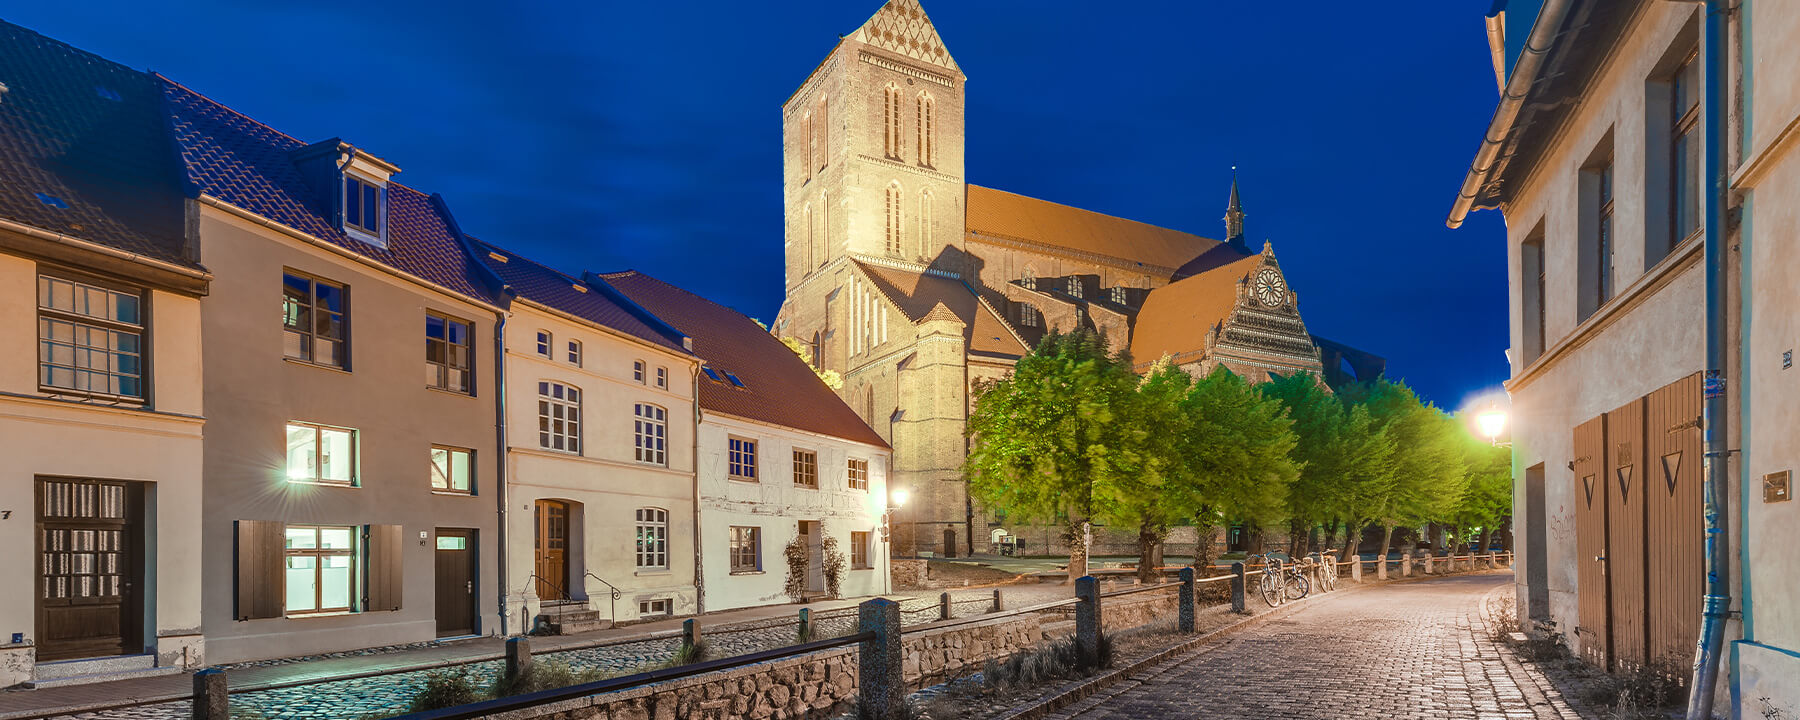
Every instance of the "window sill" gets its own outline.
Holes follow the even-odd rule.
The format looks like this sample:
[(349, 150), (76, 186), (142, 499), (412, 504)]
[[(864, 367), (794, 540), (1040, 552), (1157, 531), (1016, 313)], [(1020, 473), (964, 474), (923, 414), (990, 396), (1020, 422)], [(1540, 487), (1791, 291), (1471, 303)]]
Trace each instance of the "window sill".
[(284, 355), (283, 360), (288, 363), (313, 368), (347, 374), (351, 374), (350, 370), (341, 366), (334, 366), (303, 359), (286, 356)]
[(355, 489), (360, 486), (354, 482), (342, 482), (302, 479), (294, 479), (290, 478), (285, 481), (292, 485), (306, 485), (324, 487)]
[(850, 569), (854, 571), (861, 570), (874, 570), (873, 566), (863, 565), (861, 566), (854, 566)]
[(667, 576), (674, 574), (670, 569), (665, 568), (661, 569), (647, 569), (635, 571), (633, 576), (642, 577)]
[(758, 575), (762, 575), (766, 574), (765, 571), (759, 570), (734, 570), (729, 573), (730, 575), (735, 576)]
[(310, 612), (291, 614), (284, 614), (282, 617), (286, 619), (302, 619), (328, 617), (334, 617), (358, 614), (357, 611), (349, 610), (336, 610), (332, 611)]
[(795, 483), (793, 486), (799, 489), (813, 490), (815, 491), (820, 489), (819, 485), (814, 484), (810, 485), (801, 483)]
[(438, 393), (468, 398), (473, 398), (477, 397), (473, 391), (467, 392), (454, 390), (427, 385), (425, 389)]
[(455, 497), (477, 497), (473, 491), (462, 491), (434, 489), (430, 491), (432, 495)]
[(728, 479), (735, 482), (740, 482), (750, 484), (760, 484), (758, 480), (754, 478), (733, 476), (728, 476)]
[(77, 389), (54, 386), (40, 385), (39, 392), (54, 399), (91, 404), (100, 404), (123, 407), (142, 408), (148, 405), (147, 399), (142, 397), (86, 392)]

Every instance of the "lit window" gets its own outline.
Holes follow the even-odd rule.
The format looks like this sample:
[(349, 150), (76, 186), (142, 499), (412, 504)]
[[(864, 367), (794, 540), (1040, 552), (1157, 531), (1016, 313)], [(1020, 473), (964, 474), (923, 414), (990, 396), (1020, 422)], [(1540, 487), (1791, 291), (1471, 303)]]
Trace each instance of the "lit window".
[(812, 488), (818, 488), (818, 477), (817, 456), (815, 452), (806, 450), (793, 449), (793, 463), (794, 481), (797, 486)]
[(653, 405), (639, 403), (635, 405), (635, 451), (637, 461), (661, 465), (666, 464), (666, 412), (664, 408)]
[(433, 446), (430, 451), (431, 463), (431, 486), (434, 491), (461, 493), (472, 493), (472, 474), (473, 470), (472, 451), (467, 449), (439, 446)]
[(540, 422), (539, 435), (541, 448), (580, 454), (580, 390), (560, 383), (539, 381), (539, 416)]
[(134, 292), (123, 292), (63, 278), (40, 275), (38, 279), (39, 369), (39, 384), (49, 391), (70, 390), (85, 395), (141, 400), (145, 395), (143, 359), (144, 319), (141, 313), (141, 296)]
[(851, 531), (851, 563), (853, 568), (864, 569), (870, 568), (869, 554), (870, 533), (865, 531)]
[(283, 311), (285, 334), (284, 352), (287, 357), (340, 368), (346, 366), (345, 300), (347, 292), (343, 286), (290, 273), (285, 273)]
[(287, 467), (286, 473), (288, 481), (344, 485), (354, 485), (356, 465), (354, 430), (303, 423), (288, 423), (286, 427)]
[(1127, 289), (1122, 286), (1116, 286), (1109, 289), (1109, 299), (1112, 303), (1126, 306), (1128, 297)]
[(1020, 317), (1021, 325), (1025, 327), (1037, 327), (1041, 326), (1042, 322), (1040, 311), (1032, 305), (1026, 304), (1021, 304), (1020, 309)]
[(470, 363), (471, 327), (468, 323), (428, 313), (426, 325), (426, 378), (429, 387), (461, 393), (471, 393), (470, 374)]
[(1084, 297), (1082, 284), (1080, 278), (1072, 275), (1067, 282), (1067, 293), (1074, 298), (1081, 299)]
[(646, 378), (646, 365), (644, 361), (639, 360), (634, 362), (633, 367), (633, 380), (641, 384), (645, 382)]
[(754, 440), (732, 437), (729, 441), (728, 466), (729, 476), (733, 479), (755, 482), (757, 478), (756, 464), (757, 460), (757, 444)]
[(667, 389), (668, 385), (668, 370), (664, 367), (658, 367), (656, 370), (656, 388)]
[(374, 183), (349, 175), (344, 176), (344, 226), (347, 231), (360, 231), (371, 236), (378, 242), (382, 239), (382, 221), (383, 217), (382, 200), (384, 188)]
[(901, 189), (897, 182), (889, 186), (886, 195), (886, 249), (889, 254), (896, 255), (900, 253), (902, 240), (902, 198)]
[(849, 459), (847, 465), (847, 484), (850, 489), (865, 490), (869, 489), (868, 474), (868, 461), (859, 459)]
[(756, 527), (732, 526), (729, 552), (731, 572), (757, 572), (761, 570), (760, 535), (760, 528)]
[(636, 568), (641, 569), (666, 569), (668, 565), (668, 520), (666, 511), (655, 508), (641, 508), (636, 510)]
[(285, 527), (285, 612), (290, 615), (329, 612), (346, 612), (351, 610), (356, 596), (355, 549), (355, 527), (307, 526), (290, 526)]
[(934, 112), (935, 100), (929, 93), (921, 93), (917, 99), (917, 137), (919, 160), (919, 164), (926, 167), (934, 167), (934, 157), (935, 145), (933, 141)]
[(570, 340), (567, 344), (567, 358), (569, 363), (578, 367), (582, 366), (582, 346), (580, 342), (575, 340)]

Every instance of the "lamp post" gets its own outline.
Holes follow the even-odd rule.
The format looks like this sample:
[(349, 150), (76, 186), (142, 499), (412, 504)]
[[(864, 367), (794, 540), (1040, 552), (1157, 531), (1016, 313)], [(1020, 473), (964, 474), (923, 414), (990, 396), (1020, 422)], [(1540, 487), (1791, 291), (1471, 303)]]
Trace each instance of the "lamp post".
[(891, 525), (893, 514), (903, 506), (908, 496), (907, 490), (900, 488), (891, 491), (881, 518), (880, 533), (883, 540), (889, 543), (889, 548), (887, 555), (889, 562), (887, 576), (884, 582), (884, 592), (891, 592), (891, 563), (893, 556), (893, 543)]
[(1496, 405), (1490, 404), (1489, 408), (1483, 411), (1477, 416), (1476, 420), (1480, 433), (1490, 439), (1491, 446), (1500, 447), (1510, 447), (1511, 443), (1498, 443), (1498, 437), (1505, 429), (1508, 418), (1506, 412), (1499, 409)]

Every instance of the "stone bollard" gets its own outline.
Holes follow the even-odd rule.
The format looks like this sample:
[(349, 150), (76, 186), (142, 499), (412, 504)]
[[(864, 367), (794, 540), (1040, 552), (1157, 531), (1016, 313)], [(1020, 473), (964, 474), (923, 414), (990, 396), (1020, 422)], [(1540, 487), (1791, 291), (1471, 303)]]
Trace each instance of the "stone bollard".
[(1422, 572), (1426, 575), (1431, 575), (1435, 574), (1434, 565), (1435, 557), (1431, 552), (1427, 552), (1423, 557), (1422, 566)]
[(860, 642), (858, 654), (858, 706), (860, 716), (869, 720), (901, 720), (905, 717), (907, 688), (903, 674), (903, 657), (900, 607), (897, 602), (878, 597), (859, 605), (858, 632), (873, 632), (874, 637)]
[(1351, 579), (1359, 584), (1362, 582), (1363, 562), (1359, 555), (1352, 561), (1351, 568)]
[(528, 671), (532, 663), (532, 656), (529, 639), (524, 636), (507, 638), (505, 645), (505, 658), (504, 671), (507, 677), (517, 677), (522, 673)]
[(683, 633), (682, 637), (683, 655), (692, 652), (701, 646), (701, 627), (697, 619), (691, 618), (683, 621)]
[(1377, 559), (1376, 572), (1376, 576), (1378, 580), (1384, 580), (1388, 578), (1387, 567), (1389, 560), (1384, 556)]
[(993, 592), (992, 612), (998, 613), (1003, 611), (1003, 603), (1000, 589), (996, 588)]
[(1231, 593), (1231, 612), (1241, 614), (1246, 613), (1246, 579), (1245, 568), (1242, 562), (1234, 562), (1232, 566)]
[(947, 620), (951, 619), (953, 614), (952, 607), (951, 593), (945, 592), (940, 594), (940, 608), (939, 610), (940, 620)]
[(1099, 667), (1101, 659), (1100, 654), (1103, 634), (1101, 600), (1098, 580), (1092, 576), (1083, 576), (1076, 581), (1076, 596), (1081, 601), (1076, 604), (1076, 628), (1075, 639), (1079, 657), (1079, 663), (1083, 669)]
[(1185, 567), (1180, 569), (1178, 576), (1181, 583), (1178, 593), (1178, 631), (1185, 633), (1195, 632), (1195, 574), (1192, 567)]
[(207, 668), (194, 674), (193, 679), (192, 720), (230, 720), (228, 687), (226, 674), (218, 668)]
[(812, 628), (810, 616), (810, 610), (807, 608), (802, 608), (798, 610), (798, 629), (797, 634), (802, 642), (808, 642), (812, 640)]
[(1497, 555), (1490, 552), (1487, 557), (1487, 564), (1490, 569), (1497, 569), (1499, 566)]
[(1400, 577), (1410, 577), (1412, 573), (1413, 556), (1410, 550), (1402, 554), (1400, 565)]

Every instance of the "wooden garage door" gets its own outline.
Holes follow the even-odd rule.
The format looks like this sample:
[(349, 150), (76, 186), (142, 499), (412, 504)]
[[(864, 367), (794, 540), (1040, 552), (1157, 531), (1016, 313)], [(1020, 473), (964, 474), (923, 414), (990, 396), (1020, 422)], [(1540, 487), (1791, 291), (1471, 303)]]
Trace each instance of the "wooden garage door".
[(1604, 560), (1607, 539), (1606, 488), (1603, 475), (1605, 463), (1604, 453), (1605, 419), (1602, 415), (1579, 425), (1574, 429), (1573, 496), (1576, 510), (1578, 606), (1577, 632), (1582, 657), (1604, 667), (1610, 656), (1606, 570)]
[(1648, 546), (1649, 653), (1652, 658), (1666, 658), (1679, 665), (1692, 664), (1704, 591), (1702, 481), (1702, 375), (1697, 373), (1656, 391), (1648, 397), (1645, 454), (1649, 475), (1645, 483)]
[(1646, 660), (1647, 629), (1646, 625), (1645, 504), (1643, 457), (1644, 400), (1639, 398), (1607, 414), (1605, 424), (1607, 463), (1607, 543), (1606, 556), (1613, 668), (1629, 670), (1641, 667)]

